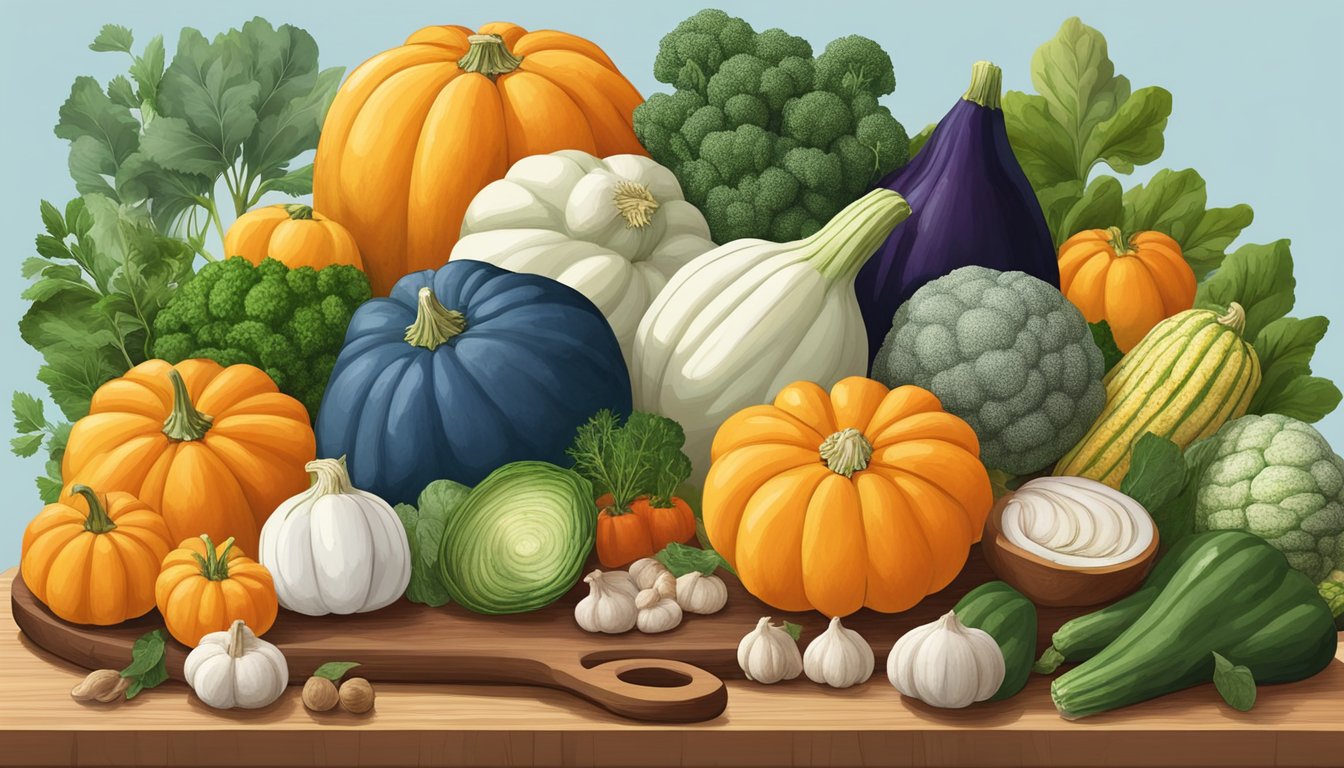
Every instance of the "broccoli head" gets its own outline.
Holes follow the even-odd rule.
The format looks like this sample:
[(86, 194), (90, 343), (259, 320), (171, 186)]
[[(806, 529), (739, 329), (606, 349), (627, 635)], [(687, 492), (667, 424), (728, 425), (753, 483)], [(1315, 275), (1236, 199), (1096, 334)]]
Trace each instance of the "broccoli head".
[(903, 127), (878, 100), (895, 89), (892, 59), (871, 39), (854, 35), (833, 40), (815, 59), (809, 42), (777, 28), (757, 33), (747, 22), (717, 10), (704, 10), (685, 20), (661, 40), (654, 67), (655, 78), (675, 88), (673, 93), (655, 93), (633, 112), (636, 135), (655, 160), (674, 171), (688, 200), (702, 210), (717, 242), (750, 237), (787, 241), (810, 235), (887, 173), (906, 163), (909, 139)]
[(1105, 406), (1102, 355), (1082, 314), (1055, 287), (1024, 273), (968, 265), (922, 286), (895, 314), (893, 326), (873, 362), (873, 377), (892, 387), (910, 384), (932, 391), (947, 411), (964, 419), (978, 435), (983, 464), (1016, 475), (1029, 474), (1050, 465), (1081, 439)]
[(189, 358), (209, 358), (223, 365), (251, 364), (265, 371), (282, 391), (300, 400), (314, 419), (354, 309), (372, 296), (367, 276), (354, 267), (335, 265), (318, 271), (308, 267), (292, 269), (270, 258), (255, 266), (242, 257), (234, 257), (205, 265), (170, 301), (155, 319), (154, 355), (173, 364)]

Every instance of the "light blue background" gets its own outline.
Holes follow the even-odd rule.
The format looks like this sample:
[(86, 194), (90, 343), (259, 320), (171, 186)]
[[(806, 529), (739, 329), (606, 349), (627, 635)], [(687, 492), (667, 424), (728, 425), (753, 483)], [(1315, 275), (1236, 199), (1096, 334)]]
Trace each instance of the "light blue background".
[[(1340, 130), (1344, 120), (1337, 51), (1339, 30), (1344, 29), (1344, 4), (1334, 0), (1311, 2), (1188, 2), (1137, 0), (1122, 2), (886, 2), (719, 2), (760, 29), (777, 26), (809, 38), (817, 49), (841, 34), (865, 33), (883, 45), (895, 61), (897, 91), (885, 101), (912, 134), (941, 117), (965, 89), (972, 62), (988, 58), (1003, 67), (1005, 89), (1029, 89), (1029, 56), (1068, 16), (1077, 15), (1106, 35), (1112, 58), (1135, 86), (1162, 85), (1175, 95), (1161, 166), (1198, 169), (1207, 181), (1213, 206), (1246, 202), (1255, 209), (1255, 221), (1239, 242), (1292, 238), (1298, 284), (1297, 315), (1324, 314), (1341, 321), (1316, 354), (1317, 372), (1344, 384), (1344, 315), (1341, 304), (1340, 184), (1344, 182)], [(703, 5), (662, 2), (378, 2), (341, 0), (322, 2), (23, 2), (6, 0), (0, 13), (0, 163), (0, 378), (1, 423), (0, 444), (0, 568), (17, 564), (23, 528), (40, 507), (33, 482), (41, 461), (17, 459), (8, 453), (10, 391), (44, 392), (34, 376), (41, 357), (20, 341), (15, 326), (24, 309), (19, 268), (40, 228), (38, 201), (44, 198), (61, 205), (75, 193), (66, 169), (67, 144), (51, 132), (74, 77), (91, 74), (103, 82), (126, 69), (124, 55), (90, 52), (86, 47), (105, 22), (132, 27), (138, 48), (154, 34), (165, 34), (170, 58), (181, 26), (192, 26), (211, 36), (256, 15), (306, 28), (320, 44), (322, 65), (352, 67), (425, 25), (510, 20), (530, 28), (557, 28), (590, 38), (601, 45), (645, 95), (663, 87), (650, 74), (660, 36)], [(1344, 413), (1336, 413), (1319, 426), (1338, 450), (1344, 450)], [(1146, 180), (1155, 167), (1136, 172), (1134, 180)]]

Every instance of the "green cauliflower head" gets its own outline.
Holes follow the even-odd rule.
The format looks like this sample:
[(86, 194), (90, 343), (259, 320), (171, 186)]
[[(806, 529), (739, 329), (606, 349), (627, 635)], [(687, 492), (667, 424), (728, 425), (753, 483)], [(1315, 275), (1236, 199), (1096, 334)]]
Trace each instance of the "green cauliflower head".
[(1026, 274), (968, 265), (923, 286), (896, 312), (894, 323), (874, 361), (873, 376), (889, 386), (916, 385), (934, 392), (946, 410), (966, 420), (980, 439), (981, 458), (987, 467), (1022, 476), (1046, 467), (1063, 455), (1084, 435), (1105, 406), (1104, 360), (1081, 313), (1055, 287)]
[(1235, 529), (1256, 534), (1284, 553), (1291, 565), (1315, 581), (1325, 579), (1342, 553), (1344, 526), (1344, 460), (1335, 454), (1323, 436), (1309, 424), (1280, 414), (1248, 415), (1224, 425), (1210, 440), (1214, 445), (1211, 462), (1199, 480), (1194, 521), (1197, 531)]

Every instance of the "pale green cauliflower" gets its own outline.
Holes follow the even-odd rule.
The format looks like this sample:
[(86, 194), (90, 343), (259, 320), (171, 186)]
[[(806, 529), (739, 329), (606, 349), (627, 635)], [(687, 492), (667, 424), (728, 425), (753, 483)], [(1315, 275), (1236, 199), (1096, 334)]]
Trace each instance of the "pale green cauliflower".
[(1212, 460), (1199, 481), (1195, 518), (1196, 531), (1235, 529), (1257, 534), (1284, 553), (1292, 566), (1318, 583), (1330, 573), (1344, 543), (1344, 459), (1335, 454), (1322, 435), (1308, 424), (1281, 414), (1249, 415), (1226, 424), (1208, 440), (1215, 442)]
[(1104, 359), (1083, 316), (1054, 286), (1019, 271), (1005, 272), (969, 265), (923, 285), (895, 314), (893, 326), (873, 361), (872, 376), (891, 387), (912, 383), (934, 392), (946, 410), (964, 419), (978, 435), (984, 465), (1015, 475), (1028, 474), (1050, 465), (1081, 439), (1105, 406)]

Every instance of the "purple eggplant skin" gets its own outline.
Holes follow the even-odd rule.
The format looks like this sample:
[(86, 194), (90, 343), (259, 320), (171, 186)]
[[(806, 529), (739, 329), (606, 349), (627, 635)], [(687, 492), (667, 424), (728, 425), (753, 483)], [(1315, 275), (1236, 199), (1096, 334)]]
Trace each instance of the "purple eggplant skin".
[(1002, 271), (1023, 271), (1058, 288), (1060, 282), (1055, 247), (1036, 196), (1010, 147), (1000, 103), (1001, 69), (988, 62), (975, 63), (970, 88), (945, 116), (911, 162), (884, 177), (876, 186), (899, 192), (913, 209), (861, 270), (854, 285), (868, 335), (869, 366), (891, 328), (896, 310), (922, 285), (962, 267), (974, 264)]

